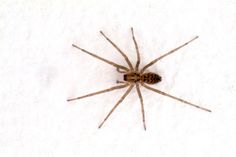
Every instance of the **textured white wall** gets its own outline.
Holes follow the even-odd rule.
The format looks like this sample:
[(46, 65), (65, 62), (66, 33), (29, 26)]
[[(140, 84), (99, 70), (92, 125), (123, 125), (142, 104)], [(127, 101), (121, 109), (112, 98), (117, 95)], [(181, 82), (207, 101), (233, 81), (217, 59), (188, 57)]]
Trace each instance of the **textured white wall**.
[[(145, 156), (178, 157), (236, 157), (235, 145), (236, 137), (235, 133), (236, 111), (236, 72), (235, 67), (236, 51), (236, 2), (232, 0), (132, 0), (109, 1), (105, 0), (61, 0), (55, 1), (43, 0), (39, 1), (21, 0), (0, 0), (0, 135), (0, 157), (55, 157), (66, 156), (73, 157), (84, 156), (88, 157), (97, 156), (120, 156), (141, 157)], [(133, 26), (140, 49), (142, 61), (141, 66), (197, 35), (201, 37), (178, 52), (164, 59), (149, 69), (158, 73), (163, 77), (163, 81), (154, 87), (211, 109), (213, 113), (208, 113), (164, 97), (142, 88), (146, 112), (147, 130), (143, 132), (139, 100), (134, 89), (108, 120), (102, 129), (96, 128), (125, 90), (120, 90), (70, 103), (66, 99), (102, 89), (115, 85), (116, 80), (122, 78), (113, 67), (91, 57), (72, 47), (73, 43), (120, 64), (125, 64), (123, 58), (99, 35), (99, 30), (103, 30), (106, 34), (126, 52), (134, 63), (136, 58), (130, 32), (130, 26)]]

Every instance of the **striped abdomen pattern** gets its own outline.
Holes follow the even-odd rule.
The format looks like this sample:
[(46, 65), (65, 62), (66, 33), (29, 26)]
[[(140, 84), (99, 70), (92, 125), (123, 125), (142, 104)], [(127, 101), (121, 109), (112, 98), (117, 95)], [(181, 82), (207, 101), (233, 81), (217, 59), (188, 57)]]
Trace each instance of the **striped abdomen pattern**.
[(150, 73), (145, 73), (140, 76), (140, 81), (148, 84), (153, 84), (157, 83), (161, 81), (161, 77), (158, 75), (154, 73), (148, 72)]

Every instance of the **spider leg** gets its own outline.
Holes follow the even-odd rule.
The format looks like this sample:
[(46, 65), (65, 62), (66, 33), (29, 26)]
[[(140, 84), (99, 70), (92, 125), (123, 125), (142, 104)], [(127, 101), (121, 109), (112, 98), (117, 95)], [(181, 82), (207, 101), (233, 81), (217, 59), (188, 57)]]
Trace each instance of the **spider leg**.
[(140, 62), (140, 55), (138, 45), (134, 35), (134, 31), (132, 26), (131, 29), (132, 37), (135, 47), (137, 56), (137, 60), (135, 68), (135, 71), (138, 71), (139, 66)]
[(109, 117), (118, 106), (125, 98), (130, 92), (132, 89), (134, 85), (132, 83), (128, 89), (124, 94), (115, 105), (110, 111), (103, 121), (101, 123), (98, 128), (101, 128), (104, 123)]
[(132, 65), (129, 59), (121, 49), (113, 42), (101, 31), (100, 32), (105, 39), (114, 47), (115, 47), (118, 52), (120, 52), (120, 53), (124, 58), (129, 66), (129, 68), (133, 71), (134, 70)]
[(127, 71), (121, 71), (120, 68), (116, 68), (117, 72), (122, 73), (127, 73)]
[(198, 36), (195, 37), (187, 42), (170, 51), (163, 55), (155, 59), (142, 68), (143, 69), (139, 72), (142, 73), (146, 70), (146, 69), (154, 64), (158, 61), (171, 54), (175, 52), (181, 48), (185, 46), (191, 42), (198, 38)]
[(181, 102), (197, 108), (208, 112), (211, 112), (211, 110), (205, 108), (194, 104), (185, 100), (179, 98), (166, 93), (157, 89), (155, 89), (151, 87), (146, 85), (147, 84), (142, 83), (141, 85), (146, 88), (150, 90), (155, 92), (164, 96), (166, 96)]
[(95, 95), (104, 93), (112, 91), (118, 89), (124, 88), (130, 85), (128, 83), (126, 84), (115, 86), (114, 86), (110, 88), (96, 92), (92, 93), (82, 96), (74, 98), (69, 99), (66, 101), (72, 101), (84, 98), (94, 96)]
[(136, 87), (137, 91), (140, 101), (141, 105), (142, 117), (144, 130), (146, 130), (145, 114), (144, 107), (143, 98), (141, 93), (140, 88), (138, 83), (136, 83)]
[(122, 69), (126, 71), (130, 71), (129, 70), (128, 68), (121, 65), (117, 64), (113, 62), (103, 58), (88, 51), (82, 48), (81, 48), (78, 46), (74, 44), (72, 44), (72, 46), (82, 51), (83, 52), (84, 52), (94, 57), (107, 63), (111, 65), (116, 67), (117, 68)]
[(117, 80), (116, 82), (117, 84), (122, 83), (127, 83), (125, 81), (121, 81)]

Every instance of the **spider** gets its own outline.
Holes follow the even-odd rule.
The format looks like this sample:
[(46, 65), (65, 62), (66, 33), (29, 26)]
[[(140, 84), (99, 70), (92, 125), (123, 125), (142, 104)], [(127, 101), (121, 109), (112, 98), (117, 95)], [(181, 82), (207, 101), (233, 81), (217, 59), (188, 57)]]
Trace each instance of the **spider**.
[(148, 85), (146, 84), (148, 84), (152, 85), (160, 82), (161, 80), (161, 76), (156, 73), (150, 72), (145, 72), (148, 68), (156, 63), (162, 59), (172, 54), (181, 48), (198, 38), (198, 36), (196, 36), (187, 42), (175, 48), (161, 56), (153, 60), (142, 68), (140, 69), (139, 70), (140, 58), (140, 54), (138, 45), (136, 40), (135, 37), (133, 28), (131, 27), (132, 40), (133, 40), (137, 56), (137, 61), (135, 67), (132, 65), (129, 59), (121, 49), (109, 38), (101, 31), (100, 32), (103, 37), (123, 56), (127, 63), (129, 67), (129, 68), (126, 67), (113, 62), (103, 58), (80, 47), (74, 44), (71, 45), (85, 53), (90, 55), (100, 60), (105, 62), (110, 65), (114, 66), (118, 72), (123, 74), (123, 81), (119, 81), (115, 82), (120, 85), (118, 85), (102, 90), (92, 93), (74, 98), (69, 99), (66, 101), (72, 101), (104, 93), (119, 89), (126, 88), (128, 88), (124, 94), (122, 96), (117, 102), (97, 128), (101, 128), (106, 121), (114, 111), (125, 98), (131, 91), (134, 86), (136, 87), (137, 93), (140, 100), (142, 117), (142, 121), (144, 129), (145, 131), (146, 129), (145, 115), (143, 98), (140, 89), (140, 85), (150, 90), (159, 94), (176, 100), (181, 102), (192, 106), (202, 110), (204, 111), (211, 112), (209, 109), (202, 107), (190, 102), (169, 94), (162, 91), (154, 88)]

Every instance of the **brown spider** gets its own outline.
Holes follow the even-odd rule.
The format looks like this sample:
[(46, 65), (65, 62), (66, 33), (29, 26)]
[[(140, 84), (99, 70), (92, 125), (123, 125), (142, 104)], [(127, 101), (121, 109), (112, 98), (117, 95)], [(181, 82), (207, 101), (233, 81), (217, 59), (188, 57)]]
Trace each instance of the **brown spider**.
[(103, 121), (101, 123), (98, 128), (101, 128), (104, 123), (118, 106), (125, 98), (130, 92), (135, 85), (140, 100), (141, 106), (142, 118), (144, 130), (146, 130), (145, 115), (143, 99), (140, 89), (140, 85), (148, 89), (164, 96), (166, 96), (181, 102), (192, 106), (205, 111), (210, 112), (211, 112), (211, 110), (204, 108), (187, 101), (171, 95), (162, 91), (159, 90), (151, 87), (145, 84), (155, 84), (161, 81), (161, 76), (155, 73), (149, 72), (144, 73), (146, 69), (153, 65), (158, 61), (171, 54), (198, 38), (198, 36), (195, 37), (189, 41), (178, 47), (155, 59), (145, 66), (140, 70), (139, 69), (140, 59), (140, 55), (138, 45), (134, 36), (134, 32), (132, 27), (131, 29), (132, 37), (136, 51), (137, 55), (137, 61), (135, 67), (133, 67), (129, 59), (128, 58), (120, 48), (114, 43), (101, 31), (100, 32), (101, 34), (110, 44), (114, 46), (119, 53), (123, 56), (127, 63), (129, 67), (129, 68), (126, 67), (115, 63), (92, 53), (76, 45), (72, 44), (72, 46), (90, 55), (111, 65), (115, 67), (119, 73), (123, 73), (124, 75), (124, 80), (122, 81), (117, 81), (117, 83), (121, 83), (122, 85), (113, 86), (113, 87), (99, 91), (89, 94), (75, 98), (69, 99), (66, 101), (71, 101), (80, 99), (111, 91), (127, 87), (129, 88), (127, 90), (115, 105), (110, 111)]

